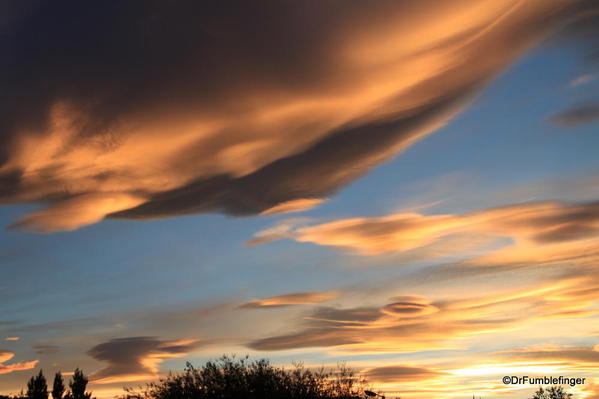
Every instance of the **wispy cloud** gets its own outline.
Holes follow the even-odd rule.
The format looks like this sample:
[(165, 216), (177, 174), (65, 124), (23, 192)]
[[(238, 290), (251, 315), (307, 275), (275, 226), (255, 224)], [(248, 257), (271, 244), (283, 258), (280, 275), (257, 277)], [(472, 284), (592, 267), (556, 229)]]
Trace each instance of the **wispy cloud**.
[(40, 344), (38, 345), (34, 345), (33, 348), (34, 348), (36, 353), (39, 354), (49, 354), (54, 353), (58, 351), (59, 347), (55, 345), (43, 344), (44, 345)]
[[(257, 244), (283, 238), (290, 238), (300, 242), (306, 242), (350, 250), (366, 255), (372, 255), (390, 252), (404, 252), (432, 246), (457, 235), (485, 235), (498, 238), (502, 237), (533, 244), (556, 244), (572, 241), (590, 239), (599, 236), (599, 204), (594, 202), (580, 205), (570, 205), (558, 202), (535, 202), (493, 208), (457, 215), (452, 214), (426, 215), (418, 213), (402, 213), (380, 217), (347, 219), (311, 226), (295, 228), (286, 225), (285, 229), (272, 229), (257, 234), (250, 244)], [(453, 240), (450, 247), (441, 253), (459, 252), (465, 249)], [(473, 240), (465, 240), (464, 244), (468, 246)]]
[(376, 382), (392, 383), (403, 382), (415, 382), (437, 378), (440, 376), (447, 375), (447, 373), (423, 367), (413, 366), (402, 366), (390, 366), (378, 367), (365, 370), (362, 371), (369, 381)]
[(332, 291), (327, 292), (299, 293), (294, 293), (256, 300), (254, 301), (248, 302), (240, 306), (242, 308), (265, 308), (312, 304), (324, 302), (332, 299), (338, 296), (340, 292)]
[(346, 352), (372, 353), (381, 352), (393, 353), (455, 348), (460, 347), (459, 340), (477, 334), (493, 334), (515, 330), (534, 320), (544, 320), (556, 314), (561, 318), (590, 316), (598, 312), (593, 306), (599, 286), (594, 279), (581, 277), (554, 281), (533, 289), (521, 289), (479, 297), (474, 296), (435, 301), (420, 297), (395, 297), (380, 307), (352, 308), (321, 307), (314, 310), (298, 323), (295, 332), (255, 340), (248, 345), (252, 349), (268, 351), (314, 347), (324, 347)]
[(589, 74), (584, 74), (577, 77), (573, 79), (570, 83), (570, 87), (576, 87), (584, 85), (589, 83), (593, 81), (597, 78), (597, 75), (592, 73), (587, 73)]
[(573, 106), (554, 115), (549, 118), (549, 122), (554, 125), (562, 127), (573, 127), (593, 123), (599, 121), (599, 101), (594, 100), (590, 100), (583, 103)]
[(586, 370), (593, 369), (599, 373), (599, 347), (567, 347), (550, 346), (543, 348), (533, 348), (513, 350), (504, 351), (497, 353), (498, 356), (524, 361), (528, 360), (548, 362), (556, 362), (554, 361), (568, 362), (571, 368), (578, 369), (584, 369)]

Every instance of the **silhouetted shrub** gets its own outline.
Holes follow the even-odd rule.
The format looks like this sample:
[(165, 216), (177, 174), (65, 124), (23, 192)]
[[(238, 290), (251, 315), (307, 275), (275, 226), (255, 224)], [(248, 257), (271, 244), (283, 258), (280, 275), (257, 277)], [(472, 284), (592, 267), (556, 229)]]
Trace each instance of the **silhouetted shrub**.
[(568, 393), (560, 386), (554, 386), (545, 390), (541, 387), (536, 391), (534, 395), (531, 399), (570, 399), (572, 396), (572, 394)]
[(346, 399), (363, 398), (366, 381), (363, 377), (357, 376), (351, 369), (341, 365), (336, 369), (327, 372), (323, 369), (313, 370), (306, 368), (301, 364), (295, 364), (293, 369), (272, 366), (267, 359), (248, 361), (248, 357), (238, 360), (233, 357), (224, 356), (216, 361), (210, 361), (200, 368), (195, 368), (189, 362), (182, 373), (170, 374), (166, 377), (137, 390), (128, 388), (122, 399), (301, 399)]

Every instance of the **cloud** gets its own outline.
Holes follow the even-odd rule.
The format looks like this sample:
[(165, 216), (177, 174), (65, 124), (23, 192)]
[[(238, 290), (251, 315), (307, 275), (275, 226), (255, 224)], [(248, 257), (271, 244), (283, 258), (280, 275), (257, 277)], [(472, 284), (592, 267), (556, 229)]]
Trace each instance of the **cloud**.
[(599, 7), (594, 0), (586, 0), (578, 3), (578, 15), (574, 23), (568, 24), (561, 29), (558, 36), (555, 40), (565, 42), (575, 40), (579, 42), (579, 46), (585, 53), (585, 55), (591, 66), (595, 67), (599, 56)]
[(252, 301), (239, 306), (242, 308), (265, 308), (312, 304), (324, 302), (339, 296), (339, 292), (335, 291), (330, 291), (328, 292), (304, 293), (296, 293), (283, 295)]
[(448, 374), (423, 367), (407, 366), (385, 366), (383, 367), (377, 367), (362, 371), (369, 381), (373, 382), (392, 383), (397, 383), (416, 382), (441, 377)]
[[(397, 304), (393, 302), (378, 308), (346, 308), (322, 307), (315, 310), (304, 320), (305, 326), (298, 332), (260, 339), (250, 343), (249, 348), (270, 351), (296, 348), (319, 347), (335, 347), (342, 350), (362, 352), (407, 352), (444, 347), (442, 343), (463, 333), (486, 330), (501, 324), (509, 324), (510, 320), (485, 322), (481, 319), (477, 324), (465, 319), (447, 318), (448, 312), (441, 312), (430, 318), (425, 311), (419, 316), (409, 313), (389, 311)], [(405, 303), (404, 307), (424, 305), (415, 301), (411, 304)]]
[(576, 87), (584, 85), (589, 83), (593, 81), (597, 78), (597, 75), (592, 73), (586, 73), (588, 74), (583, 74), (573, 79), (569, 84), (570, 87)]
[(599, 348), (579, 347), (566, 348), (562, 347), (548, 347), (541, 349), (535, 349), (533, 348), (498, 352), (497, 354), (502, 357), (507, 357), (524, 361), (528, 360), (549, 362), (552, 361), (563, 361), (570, 362), (574, 367), (585, 368), (591, 366), (599, 371)]
[[(424, 248), (438, 248), (444, 240), (451, 240), (451, 248), (445, 248), (440, 252), (444, 255), (464, 250), (463, 245), (456, 245), (459, 241), (454, 238), (459, 235), (469, 235), (473, 237), (483, 235), (496, 238), (507, 237), (522, 242), (536, 245), (547, 244), (556, 244), (572, 241), (590, 239), (599, 236), (599, 203), (595, 202), (578, 205), (546, 201), (497, 207), (463, 214), (426, 215), (418, 213), (402, 213), (380, 217), (347, 219), (316, 225), (294, 228), (290, 225), (285, 225), (283, 229), (272, 228), (257, 235), (249, 244), (257, 244), (283, 238), (290, 238), (300, 242), (306, 242), (350, 250), (366, 255), (372, 255), (391, 252), (406, 252)], [(467, 240), (462, 243), (468, 247), (473, 240)]]
[(587, 1), (557, 0), (521, 2), (463, 0), (441, 4), (432, 0), (353, 2), (331, 0), (314, 4), (294, 1), (268, 1), (254, 5), (241, 0), (228, 5), (186, 1), (171, 3), (150, 1), (127, 3), (98, 2), (91, 5), (75, 1), (12, 6), (3, 11), (1, 51), (9, 61), (1, 66), (0, 81), (5, 94), (0, 102), (0, 204), (42, 203), (50, 206), (17, 222), (14, 226), (44, 232), (73, 229), (107, 218), (147, 219), (205, 212), (223, 212), (234, 216), (305, 210), (440, 127), (464, 107), (476, 92), (534, 43), (587, 7)]
[(599, 101), (587, 101), (587, 102), (579, 104), (558, 113), (550, 118), (549, 121), (552, 125), (563, 127), (570, 127), (583, 125), (593, 123), (599, 121)]
[(36, 332), (42, 331), (46, 332), (61, 331), (71, 331), (77, 328), (87, 328), (94, 327), (101, 323), (105, 323), (106, 319), (95, 317), (87, 317), (85, 318), (69, 319), (33, 324), (24, 324), (21, 322), (9, 322), (5, 328), (0, 328), (0, 332), (9, 333)]
[(40, 211), (34, 212), (9, 227), (16, 229), (46, 233), (57, 231), (69, 231), (102, 220), (106, 214), (123, 209), (129, 208), (143, 202), (143, 199), (126, 194), (120, 193), (97, 193), (93, 194), (84, 194), (67, 199)]
[(15, 371), (19, 371), (28, 370), (33, 368), (38, 364), (38, 360), (8, 364), (8, 365), (2, 364), (5, 363), (14, 357), (14, 353), (10, 351), (0, 349), (0, 374), (7, 374)]
[(108, 363), (106, 367), (91, 375), (93, 382), (99, 384), (133, 381), (137, 381), (155, 378), (158, 372), (158, 365), (167, 359), (184, 356), (201, 344), (196, 340), (166, 341), (151, 337), (128, 337), (113, 339), (97, 345), (89, 350), (88, 354), (97, 360)]
[(593, 307), (599, 285), (593, 278), (585, 277), (562, 278), (533, 289), (528, 288), (502, 292), (488, 293), (483, 297), (472, 296), (434, 301), (423, 297), (405, 296), (391, 298), (388, 302), (378, 307), (341, 308), (328, 306), (314, 309), (288, 333), (258, 339), (247, 344), (251, 349), (265, 351), (318, 347), (333, 348), (341, 352), (378, 353), (414, 352), (437, 349), (454, 349), (459, 347), (459, 340), (475, 335), (507, 332), (520, 328), (528, 322), (545, 320), (549, 317), (557, 315), (561, 318), (586, 316), (598, 313)]
[(325, 201), (325, 199), (300, 199), (283, 202), (268, 209), (260, 213), (263, 215), (284, 213), (288, 213), (304, 211), (311, 209), (317, 206)]
[(17, 336), (13, 337), (6, 337), (5, 340), (8, 341), (16, 341), (20, 340), (20, 337), (16, 337)]
[(48, 354), (55, 353), (59, 348), (58, 346), (54, 345), (34, 345), (33, 348), (34, 348), (36, 353), (39, 354)]

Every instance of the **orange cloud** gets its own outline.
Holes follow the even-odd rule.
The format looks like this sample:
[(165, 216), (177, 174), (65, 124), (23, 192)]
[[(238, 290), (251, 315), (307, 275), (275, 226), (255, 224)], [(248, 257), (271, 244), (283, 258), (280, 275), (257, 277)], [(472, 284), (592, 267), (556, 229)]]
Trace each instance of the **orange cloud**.
[(330, 291), (328, 292), (306, 293), (295, 293), (272, 297), (249, 302), (240, 306), (243, 308), (264, 308), (312, 304), (324, 302), (339, 296), (339, 292), (335, 291)]
[(0, 374), (7, 374), (16, 371), (28, 370), (34, 368), (39, 361), (37, 360), (26, 362), (13, 363), (8, 365), (2, 364), (8, 361), (14, 357), (14, 353), (9, 351), (4, 350), (0, 350)]
[(325, 199), (299, 199), (295, 200), (287, 201), (276, 205), (273, 207), (261, 212), (261, 215), (296, 212), (305, 211), (313, 208), (319, 205), (325, 201)]
[(45, 233), (57, 231), (69, 231), (102, 220), (106, 215), (119, 210), (126, 209), (144, 202), (143, 198), (123, 193), (91, 193), (72, 197), (40, 211), (34, 212), (11, 226), (12, 228)]
[(460, 347), (459, 340), (476, 335), (506, 332), (522, 328), (528, 323), (544, 320), (548, 317), (581, 317), (596, 312), (594, 306), (598, 284), (591, 278), (560, 279), (535, 289), (522, 289), (479, 297), (473, 296), (448, 300), (431, 301), (425, 298), (412, 296), (391, 298), (389, 302), (379, 307), (344, 308), (328, 307), (317, 308), (307, 315), (294, 332), (255, 340), (249, 344), (250, 348), (258, 350), (278, 350), (313, 347), (327, 347), (342, 351), (366, 353), (381, 352), (411, 352), (434, 349), (444, 349)]
[(21, 338), (19, 337), (6, 337), (5, 340), (8, 341), (17, 341)]
[[(337, 247), (355, 251), (361, 254), (370, 255), (392, 252), (404, 252), (428, 247), (460, 234), (465, 235), (481, 234), (492, 237), (511, 237), (523, 246), (535, 247), (545, 244), (557, 244), (565, 242), (591, 239), (599, 236), (599, 204), (569, 205), (557, 202), (533, 202), (533, 203), (505, 206), (457, 215), (425, 215), (417, 213), (402, 213), (383, 217), (347, 219), (323, 224), (296, 228), (287, 225), (283, 231), (273, 229), (256, 235), (256, 239), (249, 243), (262, 243), (270, 239), (291, 238), (297, 241)], [(454, 252), (462, 251), (463, 247), (453, 245)]]
[[(71, 230), (107, 218), (152, 218), (203, 212), (223, 212), (234, 215), (287, 212), (307, 209), (440, 127), (462, 109), (476, 92), (534, 43), (578, 14), (586, 3), (581, 0), (462, 0), (441, 4), (436, 0), (397, 2), (325, 2), (314, 8), (302, 2), (281, 2), (257, 5), (239, 1), (227, 8), (201, 5), (193, 1), (178, 3), (144, 3), (122, 17), (106, 2), (95, 3), (92, 10), (76, 2), (51, 7), (43, 4), (7, 15), (7, 36), (20, 45), (7, 44), (1, 50), (13, 61), (1, 67), (2, 86), (6, 94), (0, 104), (0, 162), (1, 204), (29, 202), (49, 204), (48, 208), (25, 217), (15, 225), (37, 231)], [(80, 15), (78, 35), (72, 35), (63, 29), (66, 15)], [(406, 247), (423, 244), (416, 239), (404, 241)], [(26, 35), (32, 29), (44, 30), (44, 35)], [(144, 25), (144, 35), (130, 27)]]

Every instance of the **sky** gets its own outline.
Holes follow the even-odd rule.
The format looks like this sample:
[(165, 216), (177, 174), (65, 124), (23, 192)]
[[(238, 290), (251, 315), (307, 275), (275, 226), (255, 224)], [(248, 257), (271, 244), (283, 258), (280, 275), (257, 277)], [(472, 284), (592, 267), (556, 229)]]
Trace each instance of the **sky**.
[(0, 86), (0, 312), (0, 394), (17, 394), (40, 368), (47, 376), (80, 368), (90, 376), (90, 388), (99, 399), (107, 399), (173, 371), (227, 354), (265, 358), (280, 366), (298, 361), (317, 367), (346, 362), (384, 392), (404, 398), (526, 398), (537, 386), (502, 384), (503, 375), (586, 377), (585, 384), (567, 388), (578, 398), (599, 399), (599, 129), (598, 3), (584, 0), (308, 1), (218, 2), (3, 2), (0, 6)]

